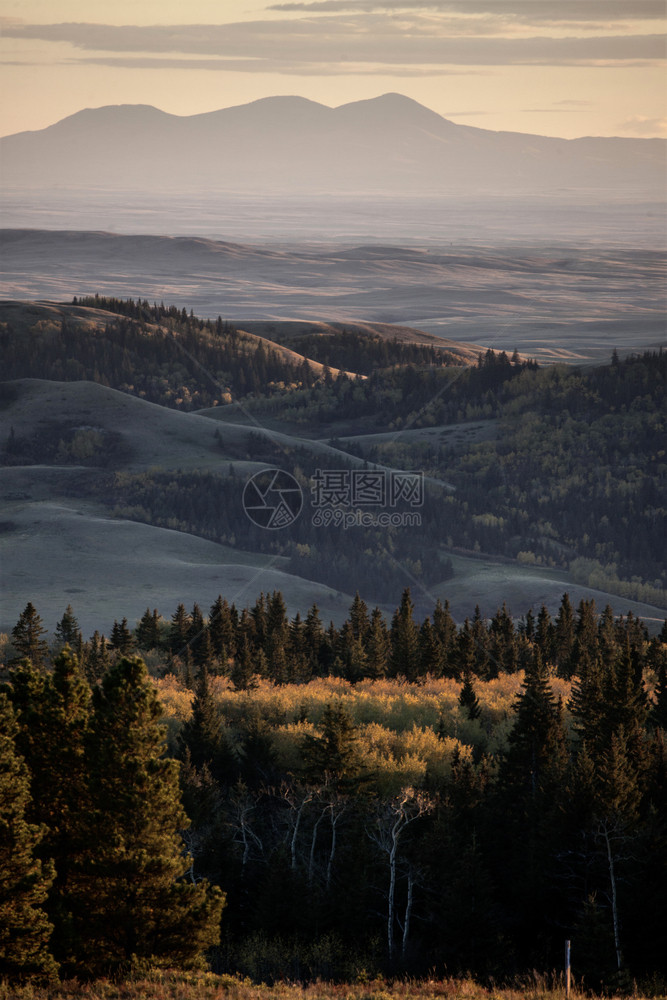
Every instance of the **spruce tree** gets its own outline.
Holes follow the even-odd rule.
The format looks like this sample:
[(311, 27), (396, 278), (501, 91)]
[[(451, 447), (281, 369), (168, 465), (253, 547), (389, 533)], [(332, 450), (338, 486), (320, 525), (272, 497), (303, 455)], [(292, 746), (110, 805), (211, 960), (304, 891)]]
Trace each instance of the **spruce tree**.
[(57, 967), (49, 950), (49, 943), (52, 927), (44, 910), (44, 906), (53, 875), (52, 865), (40, 861), (36, 853), (42, 834), (40, 828), (26, 821), (26, 813), (30, 798), (30, 784), (29, 773), (15, 746), (17, 727), (11, 704), (5, 693), (0, 693), (0, 976), (14, 983), (31, 978), (48, 979), (57, 977)]
[(435, 606), (432, 618), (434, 630), (441, 647), (443, 659), (443, 676), (456, 676), (456, 667), (455, 663), (456, 657), (457, 632), (456, 625), (451, 615), (448, 600), (443, 606), (439, 598)]
[(360, 773), (361, 761), (356, 727), (351, 716), (343, 704), (339, 702), (333, 705), (327, 704), (321, 722), (321, 735), (317, 736), (308, 735), (304, 737), (302, 748), (303, 761), (307, 777), (313, 781), (330, 783), (338, 790), (348, 787)]
[(58, 623), (55, 630), (55, 637), (58, 648), (62, 648), (67, 645), (75, 650), (81, 638), (81, 632), (72, 608), (69, 603), (61, 619)]
[(181, 832), (189, 825), (180, 800), (178, 764), (164, 757), (164, 733), (160, 721), (162, 711), (142, 660), (122, 658), (109, 670), (93, 697), (93, 721), (89, 741), (92, 806), (89, 856), (84, 893), (88, 906), (88, 936), (83, 942), (78, 964), (88, 974), (127, 970), (138, 960), (187, 966), (199, 963), (204, 952), (219, 941), (220, 917), (224, 897), (202, 881), (196, 885), (183, 880), (192, 862), (183, 852)]
[(461, 690), (459, 694), (459, 704), (465, 709), (470, 720), (476, 720), (481, 714), (481, 710), (479, 701), (476, 695), (472, 679), (472, 673), (469, 669), (465, 669), (463, 676), (463, 682)]
[(123, 655), (129, 654), (134, 646), (134, 640), (128, 625), (127, 618), (124, 617), (120, 623), (115, 619), (111, 630), (110, 647)]
[(46, 633), (43, 623), (32, 602), (28, 602), (12, 631), (12, 641), (19, 655), (12, 662), (25, 658), (31, 661), (34, 666), (43, 667), (48, 657), (48, 644), (43, 637)]
[(168, 642), (170, 650), (174, 656), (179, 656), (184, 655), (188, 639), (188, 632), (190, 624), (190, 619), (183, 604), (179, 603), (178, 607), (172, 616), (170, 625)]
[(160, 642), (159, 621), (159, 615), (157, 609), (151, 610), (147, 607), (135, 630), (135, 636), (137, 647), (141, 650), (146, 651), (157, 648)]
[(205, 622), (199, 605), (195, 603), (192, 610), (187, 636), (188, 645), (191, 651), (193, 663), (198, 669), (208, 665), (212, 654), (208, 628)]
[(414, 618), (414, 605), (411, 599), (410, 589), (406, 588), (403, 592), (401, 602), (393, 617), (390, 633), (391, 650), (390, 655), (390, 670), (392, 676), (403, 676), (409, 681), (415, 681), (420, 673), (418, 630)]
[(89, 812), (88, 775), (85, 746), (90, 714), (90, 689), (74, 655), (67, 647), (55, 658), (53, 674), (43, 677), (30, 665), (13, 671), (11, 695), (18, 721), (17, 746), (30, 770), (32, 795), (28, 813), (28, 820), (43, 827), (44, 833), (38, 852), (40, 857), (55, 864), (55, 875), (46, 906), (47, 912), (54, 926), (51, 945), (54, 956), (66, 968), (77, 952), (79, 938), (86, 921), (85, 904), (74, 887), (80, 876), (81, 859), (88, 849), (89, 826), (86, 819)]
[(389, 655), (389, 638), (384, 617), (380, 609), (376, 607), (371, 614), (370, 627), (370, 632), (367, 645), (366, 675), (372, 679), (385, 677)]
[(526, 671), (520, 692), (517, 698), (515, 722), (509, 736), (508, 751), (501, 767), (501, 780), (508, 786), (514, 789), (520, 799), (528, 800), (534, 804), (543, 793), (548, 791), (563, 772), (566, 761), (562, 720), (550, 683), (548, 672), (542, 661), (541, 655), (536, 648), (532, 663)]
[(563, 594), (555, 624), (553, 646), (555, 663), (561, 676), (569, 677), (572, 673), (571, 666), (571, 657), (574, 641), (574, 618), (572, 606), (567, 592)]
[(197, 680), (191, 718), (183, 724), (179, 736), (179, 745), (182, 753), (187, 747), (192, 764), (199, 769), (205, 764), (209, 766), (215, 775), (219, 762), (219, 758), (223, 747), (220, 712), (210, 692), (208, 673), (204, 668)]

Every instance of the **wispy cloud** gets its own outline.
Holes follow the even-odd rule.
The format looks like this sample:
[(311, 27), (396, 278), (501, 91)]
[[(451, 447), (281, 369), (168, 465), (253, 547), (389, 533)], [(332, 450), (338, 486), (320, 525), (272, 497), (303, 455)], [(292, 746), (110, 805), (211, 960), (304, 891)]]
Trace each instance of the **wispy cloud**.
[(667, 118), (660, 118), (637, 115), (624, 121), (618, 125), (618, 129), (621, 134), (628, 134), (644, 136), (667, 137)]
[(4, 24), (5, 37), (69, 43), (76, 49), (95, 54), (94, 61), (110, 61), (103, 53), (112, 53), (115, 66), (159, 67), (159, 61), (145, 58), (150, 55), (170, 56), (171, 64), (185, 68), (198, 67), (200, 57), (214, 57), (208, 68), (299, 74), (321, 72), (325, 65), (331, 73), (365, 72), (422, 73), (442, 71), (446, 67), (471, 67), (515, 65), (588, 66), (635, 65), (662, 59), (665, 45), (659, 34), (628, 34), (561, 37), (557, 35), (503, 36), (490, 34), (458, 35), (443, 29), (434, 18), (406, 15), (390, 17), (385, 13), (376, 15), (328, 17), (323, 21), (317, 17), (270, 19), (219, 25), (176, 25), (122, 26), (88, 23), (40, 24)]
[(558, 4), (544, 0), (287, 0), (272, 4), (269, 10), (315, 14), (355, 12), (437, 11), (448, 15), (483, 16), (501, 22), (511, 21), (524, 24), (562, 25), (569, 23), (577, 24), (608, 25), (621, 21), (661, 20), (665, 18), (665, 5), (663, 0), (559, 0)]

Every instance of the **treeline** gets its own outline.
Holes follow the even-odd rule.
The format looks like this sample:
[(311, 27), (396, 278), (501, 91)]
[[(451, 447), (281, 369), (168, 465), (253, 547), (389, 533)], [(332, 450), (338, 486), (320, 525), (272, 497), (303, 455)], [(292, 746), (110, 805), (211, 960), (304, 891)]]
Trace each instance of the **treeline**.
[(51, 319), (39, 320), (28, 330), (29, 336), (9, 323), (1, 324), (0, 337), (6, 379), (37, 378), (60, 381), (90, 380), (175, 409), (190, 410), (223, 404), (252, 393), (268, 394), (285, 385), (311, 386), (317, 378), (307, 361), (297, 364), (285, 359), (263, 341), (243, 334), (218, 317), (217, 321), (200, 320), (174, 308), (150, 307), (145, 303), (92, 298), (79, 300), (78, 305), (109, 311), (111, 317), (106, 322), (65, 316), (58, 323)]
[[(84, 643), (72, 609), (57, 623), (55, 649), (66, 642), (80, 653), (57, 654), (52, 667), (40, 617), (29, 605), (11, 634), (17, 659), (9, 678), (9, 696), (20, 722), (13, 747), (37, 777), (28, 822), (75, 823), (86, 807), (75, 778), (82, 759), (91, 770), (84, 795), (94, 794), (113, 835), (95, 840), (105, 859), (92, 881), (78, 880), (77, 840), (44, 834), (43, 865), (67, 842), (66, 879), (42, 886), (40, 907), (66, 935), (76, 923), (57, 923), (57, 913), (74, 914), (87, 886), (113, 914), (123, 881), (107, 883), (120, 858), (139, 863), (121, 849), (117, 813), (159, 814), (164, 829), (164, 796), (133, 792), (141, 767), (124, 765), (124, 749), (142, 726), (154, 726), (156, 712), (131, 707), (150, 703), (142, 668), (127, 656), (140, 647), (156, 670), (180, 671), (186, 708), (170, 718), (170, 750), (181, 762), (181, 796), (191, 824), (184, 831), (191, 886), (204, 879), (227, 893), (221, 943), (209, 953), (216, 970), (246, 972), (260, 979), (352, 975), (358, 970), (471, 972), (498, 980), (529, 969), (550, 970), (560, 965), (563, 939), (572, 939), (577, 973), (589, 988), (633, 989), (633, 976), (647, 995), (663, 993), (667, 967), (661, 943), (667, 893), (667, 755), (667, 626), (653, 640), (633, 615), (616, 617), (584, 600), (574, 612), (566, 595), (554, 620), (544, 608), (515, 622), (504, 607), (488, 622), (475, 614), (458, 628), (443, 605), (418, 623), (407, 591), (389, 623), (357, 596), (341, 629), (325, 628), (316, 610), (289, 620), (278, 592), (239, 612), (219, 597), (207, 617), (179, 606), (169, 621), (148, 610), (134, 630), (116, 621), (110, 642)], [(414, 702), (430, 685), (426, 665), (458, 685), (458, 708), (412, 730), (405, 748), (429, 745), (429, 760), (448, 760), (447, 767), (427, 765), (420, 779), (397, 790), (378, 780), (376, 763), (392, 742), (392, 731), (371, 721), (361, 697), (354, 712), (341, 696), (313, 714), (308, 678), (339, 673), (362, 685), (394, 684), (395, 699)], [(151, 921), (150, 892), (124, 904), (131, 928), (109, 961), (127, 962), (131, 943), (137, 957), (168, 948)], [(485, 699), (507, 670), (521, 670), (519, 692), (509, 712), (490, 712)], [(80, 657), (92, 688), (92, 711), (83, 723), (72, 707), (68, 731), (53, 736), (44, 719), (62, 720), (66, 706), (89, 705), (88, 687), (75, 661)], [(296, 679), (291, 717), (264, 685)], [(565, 704), (553, 694), (557, 675), (570, 693)], [(427, 648), (448, 654), (435, 664), (424, 654)], [(190, 944), (178, 933), (168, 947), (185, 948)], [(92, 927), (102, 904), (91, 903)], [(377, 656), (380, 634), (384, 639), (385, 658)], [(475, 734), (469, 747), (456, 734)]]
[[(521, 360), (516, 353), (510, 358), (504, 351), (496, 352), (489, 350), (479, 355), (476, 365), (463, 367), (454, 364), (423, 370), (413, 364), (373, 370), (367, 378), (339, 375), (336, 379), (324, 378), (310, 388), (294, 389), (275, 398), (253, 403), (253, 412), (277, 414), (287, 421), (312, 425), (342, 422), (346, 427), (361, 421), (366, 430), (416, 428), (476, 419), (487, 419), (499, 416), (503, 402), (509, 398), (507, 388), (522, 372), (538, 370), (535, 362)], [(349, 368), (354, 371), (354, 357), (352, 353)]]
[(279, 340), (307, 357), (332, 368), (368, 375), (376, 370), (396, 366), (413, 365), (419, 367), (429, 366), (464, 365), (463, 361), (455, 354), (437, 346), (400, 341), (396, 338), (388, 339), (375, 334), (344, 329), (323, 334), (300, 334), (295, 337), (287, 337)]
[[(568, 680), (582, 671), (582, 664), (613, 661), (626, 652), (637, 680), (648, 672), (656, 676), (665, 665), (667, 622), (659, 635), (651, 637), (644, 622), (632, 613), (615, 618), (609, 605), (600, 613), (592, 600), (582, 599), (575, 610), (566, 592), (554, 618), (543, 604), (536, 615), (530, 610), (516, 621), (504, 603), (489, 620), (482, 617), (479, 607), (457, 627), (447, 602), (437, 601), (431, 614), (419, 619), (408, 587), (389, 620), (378, 606), (371, 609), (357, 592), (342, 626), (322, 621), (319, 609), (314, 603), (303, 618), (299, 612), (290, 619), (282, 593), (261, 594), (253, 606), (240, 609), (219, 595), (206, 614), (196, 603), (190, 611), (180, 603), (168, 620), (149, 607), (133, 628), (125, 619), (113, 621), (108, 638), (98, 632), (85, 642), (70, 605), (54, 631), (56, 648), (72, 647), (93, 684), (118, 657), (155, 652), (165, 669), (175, 674), (191, 689), (199, 672), (228, 677), (235, 688), (245, 690), (256, 676), (278, 683), (305, 683), (316, 677), (341, 677), (353, 683), (366, 679), (401, 678), (410, 683), (423, 683), (427, 677), (489, 680), (527, 668), (537, 654), (555, 676)], [(28, 604), (12, 632), (14, 654), (41, 666), (48, 662), (49, 647), (43, 622), (32, 604)]]

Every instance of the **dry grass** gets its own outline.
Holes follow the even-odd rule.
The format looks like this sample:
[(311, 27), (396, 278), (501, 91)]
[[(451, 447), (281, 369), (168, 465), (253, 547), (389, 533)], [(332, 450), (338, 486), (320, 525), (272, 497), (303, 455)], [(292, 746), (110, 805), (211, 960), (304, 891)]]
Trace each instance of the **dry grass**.
[[(511, 988), (502, 989), (482, 986), (469, 979), (419, 980), (404, 979), (389, 981), (382, 978), (368, 979), (361, 977), (354, 983), (337, 984), (319, 981), (309, 984), (279, 982), (273, 985), (257, 984), (237, 976), (202, 973), (189, 974), (169, 971), (155, 971), (142, 978), (119, 982), (104, 979), (86, 983), (73, 980), (52, 987), (18, 986), (0, 982), (0, 1000), (275, 1000), (390, 1000), (533, 1000), (565, 1000), (566, 993), (563, 986), (549, 984), (546, 978), (537, 976)], [(573, 989), (570, 995), (573, 1000), (591, 1000), (590, 996)], [(635, 990), (633, 1000), (641, 1000), (642, 995)], [(611, 995), (605, 1000), (618, 1000)]]

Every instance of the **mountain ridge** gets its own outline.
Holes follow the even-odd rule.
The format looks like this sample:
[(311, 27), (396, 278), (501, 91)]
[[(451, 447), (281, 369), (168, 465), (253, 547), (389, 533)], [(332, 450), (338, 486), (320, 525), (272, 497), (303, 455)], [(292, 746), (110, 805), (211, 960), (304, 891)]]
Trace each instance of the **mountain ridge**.
[(332, 108), (297, 96), (276, 96), (196, 115), (177, 116), (150, 105), (114, 105), (83, 109), (41, 130), (17, 133), (0, 139), (5, 187), (12, 189), (66, 187), (85, 193), (94, 189), (234, 191), (312, 194), (358, 193), (461, 195), (595, 192), (597, 197), (631, 192), (660, 198), (664, 193), (664, 165), (667, 140), (612, 137), (582, 137), (574, 140), (514, 132), (496, 132), (455, 123), (402, 94), (389, 93), (376, 98), (348, 103)]

